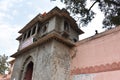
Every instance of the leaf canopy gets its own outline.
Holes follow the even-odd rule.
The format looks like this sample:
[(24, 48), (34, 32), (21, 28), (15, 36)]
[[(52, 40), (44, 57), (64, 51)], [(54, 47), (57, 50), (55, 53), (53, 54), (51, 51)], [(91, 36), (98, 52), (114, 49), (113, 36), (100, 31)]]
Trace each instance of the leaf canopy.
[(0, 74), (5, 74), (5, 70), (6, 71), (9, 69), (8, 66), (9, 65), (7, 61), (8, 57), (8, 55), (7, 57), (4, 53), (4, 55), (0, 55)]
[[(85, 26), (92, 21), (95, 16), (96, 12), (91, 9), (96, 5), (98, 5), (98, 9), (102, 12), (103, 12), (104, 16), (105, 16), (103, 22), (103, 26), (104, 24), (103, 28), (111, 28), (112, 26), (116, 26), (120, 25), (120, 0), (61, 0), (61, 2), (62, 2), (66, 5), (66, 9), (70, 11), (72, 13), (76, 15), (79, 15), (80, 16), (79, 19), (80, 17), (79, 22), (84, 26)], [(91, 5), (90, 7), (86, 7), (89, 5)], [(91, 1), (90, 2), (90, 3), (87, 2)]]

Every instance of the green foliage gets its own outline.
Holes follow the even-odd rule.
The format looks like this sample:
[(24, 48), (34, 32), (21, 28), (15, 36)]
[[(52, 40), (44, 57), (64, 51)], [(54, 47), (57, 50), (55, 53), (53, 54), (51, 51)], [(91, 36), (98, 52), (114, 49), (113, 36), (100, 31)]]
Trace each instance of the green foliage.
[[(81, 24), (84, 26), (86, 26), (90, 21), (91, 23), (91, 21), (95, 16), (95, 12), (91, 9), (95, 6), (93, 5), (98, 5), (98, 9), (102, 12), (103, 12), (104, 16), (105, 16), (103, 22), (104, 27), (102, 28), (112, 28), (110, 27), (120, 25), (120, 0), (61, 0), (61, 3), (62, 1), (65, 5), (66, 3), (66, 9), (67, 9), (72, 13), (76, 15), (77, 15), (81, 16), (79, 18), (81, 19), (79, 19)], [(89, 7), (87, 7), (87, 5), (92, 5)], [(87, 2), (90, 1), (90, 3)]]
[(9, 56), (5, 56), (5, 53), (4, 55), (0, 55), (0, 74), (4, 74), (6, 73), (4, 72), (9, 70), (8, 65), (9, 65), (7, 61), (8, 57)]

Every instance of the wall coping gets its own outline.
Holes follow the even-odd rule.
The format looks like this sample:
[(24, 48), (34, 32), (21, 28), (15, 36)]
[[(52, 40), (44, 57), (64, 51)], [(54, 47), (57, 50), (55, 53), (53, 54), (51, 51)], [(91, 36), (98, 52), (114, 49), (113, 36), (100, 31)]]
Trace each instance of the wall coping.
[(93, 40), (98, 39), (102, 37), (104, 37), (108, 35), (116, 33), (120, 31), (120, 25), (118, 26), (116, 26), (116, 27), (109, 30), (107, 30), (103, 32), (97, 34), (87, 38), (79, 41), (77, 43), (76, 41), (76, 46), (78, 46), (85, 43)]

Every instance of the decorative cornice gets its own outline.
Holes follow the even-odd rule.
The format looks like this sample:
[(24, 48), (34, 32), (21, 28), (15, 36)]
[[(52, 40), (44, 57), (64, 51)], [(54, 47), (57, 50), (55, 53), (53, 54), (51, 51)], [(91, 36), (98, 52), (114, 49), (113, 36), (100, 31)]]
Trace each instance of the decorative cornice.
[(70, 47), (76, 46), (75, 45), (75, 43), (65, 38), (64, 38), (57, 33), (58, 32), (52, 31), (51, 33), (47, 34), (44, 36), (38, 39), (37, 41), (30, 45), (26, 47), (12, 55), (10, 56), (16, 58), (18, 56), (25, 53), (25, 52), (38, 46), (41, 44), (45, 43), (53, 39), (58, 41)]
[(20, 40), (22, 37), (22, 35), (20, 35), (20, 36), (16, 38), (16, 40)]
[(73, 75), (78, 74), (85, 74), (92, 73), (105, 72), (109, 71), (120, 70), (120, 62), (114, 62), (110, 64), (105, 64), (93, 66), (91, 66), (83, 68), (78, 68), (71, 70), (71, 74)]

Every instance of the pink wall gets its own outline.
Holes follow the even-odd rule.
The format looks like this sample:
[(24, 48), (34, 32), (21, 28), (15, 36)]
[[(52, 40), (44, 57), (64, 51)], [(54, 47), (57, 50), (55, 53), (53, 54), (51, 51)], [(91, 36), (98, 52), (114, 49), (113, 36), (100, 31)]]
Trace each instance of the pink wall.
[(72, 56), (74, 53), (74, 56), (71, 62), (71, 70), (73, 70), (77, 68), (80, 68), (78, 69), (92, 66), (95, 67), (93, 66), (98, 66), (102, 65), (111, 64), (115, 62), (120, 62), (120, 27), (116, 27), (118, 28), (115, 28), (111, 30), (107, 31), (103, 33), (101, 33), (92, 37), (86, 39), (78, 42), (77, 44), (76, 42), (76, 47), (71, 52)]
[(120, 76), (119, 73), (120, 75), (120, 70), (116, 71), (112, 71), (108, 72), (96, 73), (93, 79), (94, 80), (120, 80)]
[(71, 63), (71, 76), (72, 80), (120, 80), (120, 75), (119, 77), (120, 71), (120, 26), (115, 28), (102, 33), (96, 35), (89, 38), (83, 40), (76, 43), (76, 47), (73, 48), (70, 53), (72, 58)]
[(73, 75), (72, 80), (120, 80), (120, 76), (119, 73), (120, 75), (120, 70), (116, 71), (111, 71), (98, 73), (88, 74), (83, 74)]

